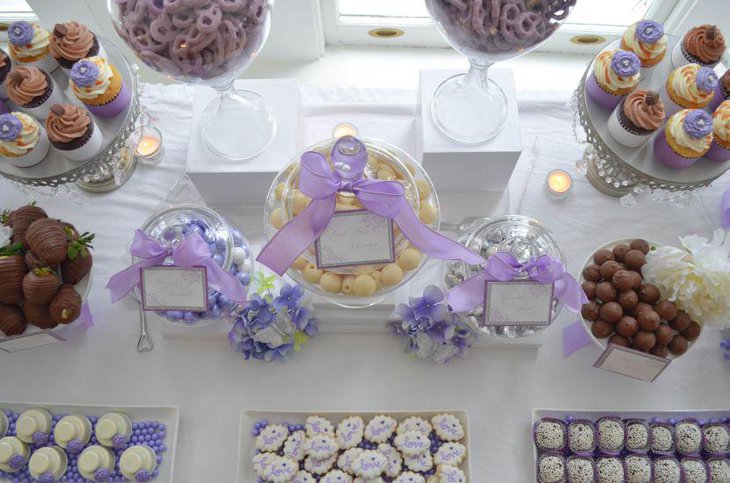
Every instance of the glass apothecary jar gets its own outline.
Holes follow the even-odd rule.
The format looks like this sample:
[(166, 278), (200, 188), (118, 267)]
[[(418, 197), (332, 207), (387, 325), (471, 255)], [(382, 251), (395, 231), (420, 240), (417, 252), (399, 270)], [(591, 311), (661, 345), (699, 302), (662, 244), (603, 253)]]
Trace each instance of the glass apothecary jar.
[[(548, 229), (535, 219), (519, 215), (506, 215), (490, 218), (470, 218), (453, 228), (458, 234), (458, 241), (486, 259), (500, 251), (509, 252), (519, 262), (523, 264), (544, 255), (559, 259), (565, 266), (565, 258), (559, 246)], [(533, 335), (545, 329), (547, 326), (514, 325), (496, 326), (484, 324), (484, 306), (480, 305), (464, 314), (468, 323), (489, 335), (502, 338), (516, 339)], [(450, 289), (484, 270), (484, 266), (471, 265), (461, 262), (448, 263), (445, 279), (446, 286)], [(555, 297), (552, 308), (552, 319), (558, 316), (563, 304)], [(514, 280), (525, 280), (529, 278), (526, 272)]]
[[(287, 274), (308, 290), (344, 307), (367, 307), (375, 304), (416, 275), (428, 258), (408, 241), (394, 221), (393, 232), (394, 261), (389, 263), (376, 263), (321, 269), (317, 261), (315, 244), (310, 245), (289, 267)], [(392, 181), (399, 183), (404, 187), (406, 201), (423, 224), (433, 230), (438, 231), (440, 222), (440, 212), (438, 199), (431, 181), (427, 174), (415, 160), (401, 149), (379, 140), (349, 137), (354, 143), (362, 143), (367, 152), (367, 163), (363, 170), (362, 179)], [(302, 154), (300, 154), (277, 175), (267, 196), (264, 221), (267, 240), (271, 240), (285, 224), (302, 213), (312, 200), (300, 190), (300, 179)], [(305, 150), (322, 154), (333, 171), (339, 169), (332, 159), (333, 149), (343, 149), (345, 137), (323, 141)], [(354, 193), (344, 190), (336, 193), (335, 214), (349, 211), (364, 210), (363, 205)]]
[[(248, 290), (254, 265), (254, 261), (249, 243), (239, 228), (220, 214), (203, 205), (189, 204), (181, 204), (160, 211), (152, 215), (140, 228), (143, 232), (171, 249), (177, 247), (185, 238), (194, 234), (200, 235), (210, 248), (212, 260), (224, 270), (231, 274)], [(158, 312), (161, 316), (172, 325), (200, 328), (225, 319), (240, 308), (238, 304), (223, 294), (209, 287), (208, 294), (208, 312), (172, 311)], [(172, 265), (174, 261), (169, 257), (164, 260), (163, 265)], [(132, 257), (134, 264), (140, 260), (136, 257)]]

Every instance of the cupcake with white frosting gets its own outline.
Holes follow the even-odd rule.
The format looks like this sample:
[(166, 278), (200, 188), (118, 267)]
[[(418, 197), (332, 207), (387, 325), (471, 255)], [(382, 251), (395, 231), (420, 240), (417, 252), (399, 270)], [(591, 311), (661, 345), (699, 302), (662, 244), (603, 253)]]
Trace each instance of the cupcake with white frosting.
[(57, 446), (46, 446), (38, 449), (32, 454), (28, 463), (28, 469), (30, 474), (35, 480), (45, 483), (59, 482), (66, 472), (68, 465), (68, 459), (66, 454), (62, 449)]
[(44, 160), (50, 148), (50, 142), (43, 127), (29, 115), (19, 112), (0, 115), (0, 156), (14, 166), (24, 168), (33, 166)]
[(45, 409), (36, 408), (25, 411), (19, 416), (16, 422), (16, 436), (25, 443), (39, 445), (46, 444), (50, 436), (52, 424), (52, 415)]
[(114, 455), (111, 450), (99, 445), (92, 445), (83, 450), (78, 459), (77, 466), (78, 470), (82, 477), (90, 481), (111, 481), (111, 476), (114, 471), (115, 465), (115, 460)]
[(607, 50), (600, 53), (594, 61), (593, 69), (586, 81), (585, 91), (592, 101), (604, 109), (614, 109), (624, 97), (633, 91), (639, 83), (641, 63), (638, 57), (632, 52), (621, 50)]
[(70, 104), (57, 104), (51, 107), (51, 111), (45, 122), (45, 127), (52, 145), (71, 161), (85, 161), (97, 154), (102, 149), (103, 137), (101, 131), (86, 109)]
[(702, 67), (697, 64), (688, 64), (672, 71), (661, 91), (667, 114), (671, 115), (682, 109), (701, 109), (707, 106), (714, 96), (715, 91), (718, 85), (718, 77), (711, 68)]
[(119, 460), (119, 467), (121, 472), (124, 477), (131, 481), (141, 482), (145, 482), (150, 480), (157, 467), (157, 454), (148, 446), (137, 445), (131, 447), (124, 451)]
[(669, 118), (665, 127), (654, 139), (654, 153), (657, 160), (670, 167), (678, 169), (685, 168), (693, 164), (709, 150), (713, 140), (713, 121), (711, 116), (704, 111), (698, 109), (694, 110), (687, 109), (678, 112)]
[(70, 74), (70, 85), (74, 94), (87, 108), (94, 115), (106, 118), (114, 117), (124, 111), (131, 101), (131, 93), (120, 73), (114, 65), (109, 63), (102, 57), (96, 56), (83, 59), (75, 63)]
[(14, 61), (21, 65), (34, 66), (39, 68), (48, 72), (53, 72), (59, 65), (50, 53), (50, 36), (49, 32), (37, 23), (32, 23), (24, 21), (12, 22), (8, 29), (9, 51)]
[(649, 73), (651, 68), (657, 65), (664, 59), (667, 49), (667, 38), (664, 32), (663, 25), (657, 22), (649, 20), (642, 20), (629, 26), (624, 33), (621, 40), (621, 49), (632, 52), (638, 56), (641, 62), (642, 72), (642, 77)]
[(713, 114), (713, 140), (710, 148), (705, 156), (710, 159), (721, 162), (730, 160), (730, 100), (721, 103)]
[(16, 437), (10, 436), (0, 439), (0, 471), (7, 473), (16, 473), (26, 466), (30, 455), (30, 450), (27, 444)]
[(87, 445), (90, 439), (92, 431), (92, 425), (88, 418), (82, 415), (70, 415), (64, 417), (55, 425), (54, 432), (54, 438), (56, 443), (70, 454), (78, 454)]
[(128, 416), (121, 413), (113, 412), (103, 415), (97, 422), (95, 428), (95, 435), (99, 443), (104, 446), (116, 449), (125, 448), (129, 442), (132, 432), (132, 423)]

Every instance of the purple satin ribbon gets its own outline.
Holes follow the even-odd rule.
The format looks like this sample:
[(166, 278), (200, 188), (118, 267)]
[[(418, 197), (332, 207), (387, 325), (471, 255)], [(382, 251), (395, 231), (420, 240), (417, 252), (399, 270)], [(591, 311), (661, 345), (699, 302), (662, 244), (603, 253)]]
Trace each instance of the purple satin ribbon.
[(726, 230), (730, 230), (730, 187), (722, 194), (721, 207), (721, 221), (722, 227)]
[[(304, 210), (280, 229), (262, 250), (257, 260), (279, 275), (283, 275), (297, 258), (321, 236), (335, 213), (337, 192), (351, 192), (357, 197), (366, 210), (394, 221), (400, 228), (404, 236), (414, 245), (430, 257), (448, 260), (461, 260), (474, 266), (486, 263), (483, 258), (457, 242), (432, 230), (421, 222), (406, 199), (403, 185), (397, 182), (363, 179), (361, 174), (367, 159), (364, 144), (361, 151), (365, 156), (365, 160), (352, 168), (352, 173), (337, 167), (342, 163), (335, 162), (336, 171), (332, 170), (325, 156), (317, 152), (307, 152), (302, 155), (301, 162), (299, 189), (313, 200)], [(337, 143), (332, 152), (333, 160), (337, 160)]]
[(82, 304), (81, 312), (77, 321), (86, 327), (90, 327), (94, 326), (94, 319), (89, 307), (88, 302)]
[(561, 261), (546, 255), (531, 260), (523, 265), (508, 252), (497, 252), (488, 259), (484, 270), (453, 288), (448, 293), (448, 302), (455, 312), (467, 312), (484, 303), (486, 281), (499, 281), (504, 282), (511, 281), (522, 274), (527, 274), (531, 280), (541, 283), (554, 283), (554, 296), (569, 310), (573, 312), (579, 312), (583, 304), (588, 302), (586, 295), (574, 277), (569, 274)]
[(563, 355), (567, 357), (584, 347), (591, 345), (593, 341), (587, 332), (586, 327), (583, 321), (579, 319), (563, 329)]
[(106, 286), (111, 292), (113, 302), (116, 302), (125, 296), (140, 283), (141, 270), (146, 267), (161, 265), (167, 257), (171, 257), (175, 266), (188, 268), (201, 266), (205, 268), (208, 285), (236, 302), (242, 303), (246, 301), (246, 291), (239, 281), (232, 275), (224, 270), (212, 260), (209, 245), (197, 234), (193, 234), (183, 239), (181, 243), (175, 248), (166, 247), (140, 230), (136, 230), (135, 237), (130, 249), (130, 254), (142, 260), (113, 275)]

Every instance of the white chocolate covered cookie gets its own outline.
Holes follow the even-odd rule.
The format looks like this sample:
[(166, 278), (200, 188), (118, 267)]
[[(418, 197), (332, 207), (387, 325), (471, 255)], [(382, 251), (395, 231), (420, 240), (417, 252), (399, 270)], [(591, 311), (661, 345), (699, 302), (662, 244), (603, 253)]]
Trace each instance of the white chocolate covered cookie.
[(320, 483), (352, 483), (354, 479), (350, 475), (340, 470), (331, 470), (320, 479)]
[(364, 435), (367, 440), (376, 443), (382, 443), (387, 441), (392, 435), (396, 429), (397, 425), (397, 421), (390, 416), (382, 415), (378, 415), (369, 421), (365, 429)]
[(377, 450), (386, 457), (388, 461), (385, 472), (386, 476), (392, 478), (401, 473), (403, 460), (401, 455), (394, 447), (387, 443), (382, 443), (378, 445)]
[(462, 424), (456, 416), (449, 414), (438, 414), (432, 418), (431, 422), (436, 433), (443, 441), (460, 441), (464, 436), (464, 430)]
[(334, 437), (327, 434), (321, 434), (307, 439), (304, 444), (304, 450), (307, 455), (315, 459), (325, 459), (335, 455), (339, 449), (337, 442)]
[(299, 470), (299, 465), (294, 461), (288, 458), (280, 456), (276, 456), (268, 467), (263, 476), (264, 479), (272, 483), (286, 483), (291, 481)]
[(306, 419), (305, 427), (307, 436), (311, 438), (312, 437), (322, 434), (326, 434), (334, 436), (334, 428), (331, 422), (325, 418), (318, 416), (311, 416)]
[(357, 446), (363, 440), (365, 424), (362, 418), (358, 416), (352, 416), (344, 419), (338, 424), (336, 432), (337, 442), (342, 449), (349, 449)]
[(466, 483), (466, 477), (462, 470), (454, 466), (448, 465), (440, 465), (437, 469), (436, 475), (439, 479), (439, 483)]
[(415, 431), (407, 431), (396, 436), (394, 441), (395, 445), (401, 452), (405, 456), (416, 456), (425, 452), (429, 451), (430, 445), (430, 439), (419, 432)]
[(432, 456), (430, 452), (426, 452), (416, 456), (404, 456), (404, 463), (406, 467), (412, 471), (419, 472), (425, 472), (430, 470), (433, 466), (433, 460)]
[(432, 432), (432, 427), (430, 423), (426, 420), (417, 416), (413, 416), (406, 419), (399, 424), (397, 429), (397, 433), (400, 434), (410, 431), (415, 431), (419, 432), (425, 436), (427, 436)]
[(316, 459), (310, 456), (305, 459), (304, 464), (304, 468), (308, 471), (313, 474), (320, 475), (326, 474), (334, 465), (337, 459), (337, 455), (336, 454), (328, 458), (320, 459)]
[(409, 471), (407, 471), (402, 473), (397, 477), (393, 480), (393, 483), (426, 483), (426, 479), (422, 475)]
[(386, 457), (377, 451), (369, 450), (365, 450), (359, 455), (351, 465), (352, 469), (357, 476), (364, 478), (376, 478), (382, 475), (385, 471), (388, 462)]
[(291, 434), (290, 434), (284, 444), (283, 455), (295, 461), (299, 461), (303, 460), (306, 454), (305, 453), (304, 446), (307, 438), (305, 433), (302, 429)]
[(300, 470), (294, 477), (290, 483), (316, 483), (317, 481), (310, 473), (305, 470)]
[(354, 474), (352, 467), (352, 465), (356, 458), (360, 456), (364, 450), (357, 448), (352, 448), (347, 450), (338, 457), (337, 462), (337, 466), (342, 470), (350, 474)]
[(289, 431), (287, 426), (279, 424), (270, 424), (263, 428), (256, 438), (255, 444), (257, 449), (264, 452), (278, 451), (287, 439), (289, 435)]
[(437, 465), (444, 465), (459, 466), (466, 456), (466, 448), (463, 444), (456, 442), (445, 442), (439, 447), (434, 456), (434, 463)]

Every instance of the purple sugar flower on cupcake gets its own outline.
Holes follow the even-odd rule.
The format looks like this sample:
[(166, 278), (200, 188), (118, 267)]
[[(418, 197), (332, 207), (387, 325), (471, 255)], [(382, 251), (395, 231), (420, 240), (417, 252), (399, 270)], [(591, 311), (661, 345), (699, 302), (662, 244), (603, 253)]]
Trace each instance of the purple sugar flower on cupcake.
[(20, 121), (16, 116), (9, 114), (2, 114), (0, 117), (0, 140), (5, 141), (14, 141), (20, 134), (22, 129), (22, 125)]
[(641, 66), (639, 58), (631, 52), (620, 50), (618, 50), (611, 60), (611, 69), (617, 74), (622, 77), (629, 77), (635, 75), (639, 72)]
[(31, 43), (34, 33), (32, 25), (25, 21), (17, 21), (12, 23), (8, 29), (8, 37), (11, 44), (17, 46), (23, 46)]
[(701, 139), (713, 132), (713, 122), (711, 116), (704, 111), (697, 109), (689, 112), (685, 118), (683, 126), (686, 133), (693, 139)]
[(87, 60), (81, 60), (74, 65), (71, 70), (71, 78), (76, 85), (82, 87), (89, 87), (93, 86), (99, 74), (99, 69), (96, 64)]
[(664, 36), (663, 24), (649, 20), (642, 20), (637, 23), (635, 33), (636, 31), (636, 37), (642, 42), (654, 44)]
[(709, 93), (714, 91), (718, 85), (719, 81), (717, 74), (715, 73), (713, 69), (706, 67), (701, 67), (697, 73), (696, 80), (697, 86), (699, 90)]

